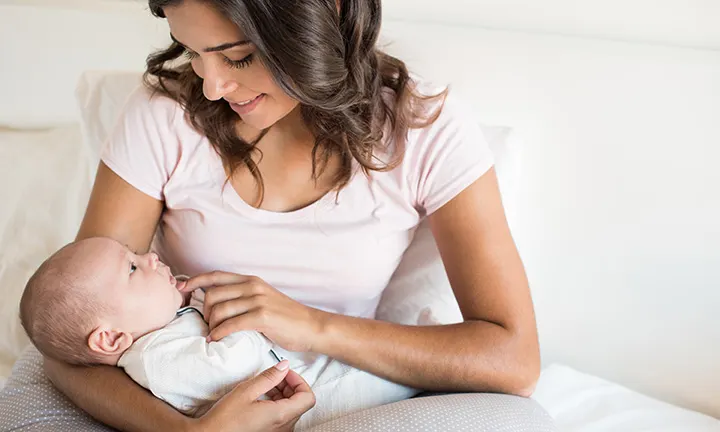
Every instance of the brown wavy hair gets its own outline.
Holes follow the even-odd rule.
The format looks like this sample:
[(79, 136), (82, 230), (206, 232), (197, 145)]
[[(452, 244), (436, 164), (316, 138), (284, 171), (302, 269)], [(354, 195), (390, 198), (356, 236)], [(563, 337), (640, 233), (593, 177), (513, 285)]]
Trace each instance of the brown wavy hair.
[[(333, 184), (338, 192), (352, 177), (353, 159), (359, 164), (365, 172), (390, 170), (401, 161), (409, 129), (427, 126), (436, 120), (443, 106), (430, 112), (427, 102), (445, 98), (447, 90), (435, 95), (420, 95), (403, 62), (379, 50), (376, 46), (381, 24), (381, 0), (322, 0), (202, 0), (216, 9), (240, 28), (256, 48), (256, 57), (263, 63), (278, 85), (290, 96), (299, 101), (303, 118), (315, 137), (313, 152), (313, 178), (318, 179), (331, 157), (337, 155), (341, 163)], [(145, 83), (155, 92), (172, 98), (183, 106), (193, 127), (208, 138), (222, 159), (230, 176), (240, 165), (245, 165), (258, 183), (260, 193), (258, 207), (263, 199), (263, 180), (252, 156), (264, 133), (252, 143), (239, 138), (235, 128), (239, 118), (225, 101), (210, 101), (203, 96), (203, 80), (195, 74), (189, 62), (176, 62), (186, 51), (181, 45), (174, 43), (167, 48), (148, 56)], [(185, 0), (149, 0), (150, 11), (157, 17), (165, 18), (163, 8), (180, 4)]]

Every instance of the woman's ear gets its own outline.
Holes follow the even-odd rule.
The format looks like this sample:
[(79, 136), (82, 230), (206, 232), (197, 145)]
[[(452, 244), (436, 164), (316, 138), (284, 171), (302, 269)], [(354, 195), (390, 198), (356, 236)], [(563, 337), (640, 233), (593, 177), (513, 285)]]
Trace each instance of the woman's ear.
[(92, 332), (88, 338), (88, 346), (92, 352), (96, 353), (102, 356), (112, 357), (121, 355), (133, 344), (133, 338), (131, 334), (120, 330), (103, 327), (99, 327)]

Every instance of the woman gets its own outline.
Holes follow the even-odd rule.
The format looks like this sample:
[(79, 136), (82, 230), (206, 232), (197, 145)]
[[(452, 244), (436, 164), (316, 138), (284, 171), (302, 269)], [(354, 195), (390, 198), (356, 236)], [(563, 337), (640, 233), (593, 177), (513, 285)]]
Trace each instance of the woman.
[[(498, 392), (529, 396), (539, 374), (539, 355), (534, 313), (524, 270), (507, 226), (490, 155), (470, 114), (443, 92), (433, 91), (410, 78), (403, 63), (375, 48), (380, 24), (380, 0), (213, 0), (149, 0), (152, 12), (167, 19), (174, 42), (170, 48), (149, 58), (146, 78), (155, 95), (143, 90), (133, 95), (106, 149), (78, 238), (109, 236), (137, 251), (147, 251), (158, 227), (155, 249), (177, 271), (194, 275), (185, 288), (210, 287), (207, 298), (212, 338), (217, 339), (237, 330), (256, 329), (287, 350), (321, 354), (399, 384), (425, 390)], [(121, 430), (175, 430), (199, 428), (239, 431), (281, 429), (293, 424), (310, 403), (305, 386), (294, 375), (281, 386), (297, 388), (281, 423), (273, 419), (274, 405), (256, 405), (251, 417), (266, 424), (250, 424), (246, 414), (249, 401), (241, 386), (199, 421), (187, 420), (144, 392), (117, 370), (72, 368), (47, 360), (46, 371), (58, 388), (92, 416)], [(427, 216), (465, 321), (459, 325), (411, 327), (372, 320), (377, 304), (417, 225)]]

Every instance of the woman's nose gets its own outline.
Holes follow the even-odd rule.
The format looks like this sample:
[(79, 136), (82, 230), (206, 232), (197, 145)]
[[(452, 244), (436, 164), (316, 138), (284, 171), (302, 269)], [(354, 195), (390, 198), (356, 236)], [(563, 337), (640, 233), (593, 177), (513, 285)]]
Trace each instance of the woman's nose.
[(208, 100), (215, 101), (222, 99), (227, 95), (236, 91), (238, 87), (238, 83), (232, 79), (232, 74), (227, 71), (227, 67), (223, 65), (218, 66), (207, 66), (205, 69), (205, 75), (203, 83), (203, 91), (205, 96)]
[(157, 255), (157, 254), (150, 252), (152, 253), (148, 253), (148, 258), (150, 267), (155, 271), (158, 267), (159, 259)]

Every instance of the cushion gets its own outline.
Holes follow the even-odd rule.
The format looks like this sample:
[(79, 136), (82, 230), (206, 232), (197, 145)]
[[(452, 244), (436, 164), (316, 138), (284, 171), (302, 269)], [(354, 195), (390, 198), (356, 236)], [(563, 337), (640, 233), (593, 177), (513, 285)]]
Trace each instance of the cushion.
[(42, 369), (43, 360), (41, 354), (31, 345), (14, 366), (12, 374), (5, 386), (0, 392), (0, 431), (28, 431), (79, 432), (110, 432), (112, 429), (99, 424), (82, 411), (75, 407), (69, 399), (56, 390), (44, 373)]
[(92, 179), (91, 168), (83, 150), (81, 133), (78, 126), (66, 126), (43, 131), (24, 132), (16, 131), (0, 131), (0, 185), (0, 225), (0, 291), (0, 355), (0, 375), (6, 376), (9, 371), (6, 367), (14, 362), (28, 343), (18, 318), (18, 304), (26, 282), (42, 261), (59, 248), (74, 238), (86, 207)]
[(120, 115), (121, 111), (131, 92), (142, 83), (142, 74), (135, 72), (98, 72), (89, 71), (83, 73), (77, 84), (75, 92), (76, 100), (80, 111), (81, 125), (86, 144), (90, 154), (98, 160), (106, 138), (112, 130)]
[(309, 432), (384, 432), (388, 431), (401, 432), (546, 432), (558, 431), (552, 419), (536, 401), (519, 397), (495, 394), (453, 394), (415, 398), (348, 415), (312, 428)]
[[(551, 418), (537, 403), (529, 399), (502, 395), (470, 394), (458, 394), (417, 398), (364, 411), (346, 416), (313, 428), (310, 432), (359, 431), (363, 432), (408, 431), (419, 431), (528, 432), (556, 432)], [(13, 373), (6, 386), (0, 393), (0, 430), (20, 432), (40, 431), (57, 432), (110, 432), (110, 428), (100, 425), (78, 409), (54, 388), (42, 371), (42, 357), (34, 347), (29, 347), (14, 367)]]

